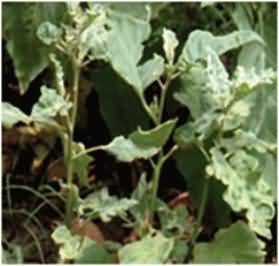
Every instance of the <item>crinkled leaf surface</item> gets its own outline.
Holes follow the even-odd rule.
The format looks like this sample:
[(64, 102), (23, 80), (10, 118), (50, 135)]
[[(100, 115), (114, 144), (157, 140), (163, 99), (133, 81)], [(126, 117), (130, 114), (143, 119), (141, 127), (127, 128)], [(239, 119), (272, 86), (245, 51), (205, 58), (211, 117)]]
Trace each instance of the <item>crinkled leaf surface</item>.
[(87, 12), (89, 16), (90, 23), (88, 27), (81, 33), (79, 46), (81, 54), (81, 58), (84, 58), (89, 51), (90, 55), (93, 59), (106, 59), (106, 44), (109, 32), (106, 28), (107, 26), (107, 22), (106, 9), (104, 5), (97, 3), (92, 3), (91, 8)]
[(212, 163), (207, 168), (207, 173), (219, 180), (227, 187), (223, 195), (224, 199), (231, 207), (235, 212), (246, 211), (246, 216), (248, 220), (250, 228), (257, 233), (269, 239), (271, 238), (270, 227), (275, 211), (273, 204), (273, 200), (270, 188), (264, 179), (260, 178), (260, 173), (258, 167), (258, 160), (243, 150), (239, 150), (232, 154), (230, 158), (226, 159), (223, 153), (218, 148), (214, 147), (210, 151), (212, 158)]
[(208, 53), (208, 48), (210, 48), (214, 51), (219, 55), (220, 55), (230, 50), (235, 49), (247, 43), (254, 41), (264, 43), (259, 35), (252, 31), (236, 31), (223, 36), (215, 36), (211, 33), (206, 31), (196, 30), (190, 34), (188, 40), (187, 40), (179, 60), (185, 60), (186, 62), (193, 63), (199, 60), (206, 60)]
[(64, 98), (62, 96), (58, 95), (56, 91), (53, 89), (45, 87), (47, 86), (42, 86), (41, 89), (41, 95), (37, 103), (33, 106), (31, 114), (31, 118), (36, 121), (48, 124), (52, 124), (56, 121), (53, 119), (57, 116), (66, 116), (69, 110), (72, 106), (72, 102), (66, 102)]
[(139, 241), (134, 242), (126, 245), (119, 250), (118, 254), (120, 263), (127, 264), (161, 264), (165, 262), (168, 258), (173, 248), (174, 244), (174, 240), (171, 238), (167, 238), (160, 233), (158, 233), (154, 236), (148, 235)]
[(139, 128), (138, 130), (130, 134), (128, 138), (121, 136), (117, 137), (109, 144), (103, 147), (102, 149), (114, 155), (120, 161), (126, 162), (130, 162), (136, 159), (142, 158), (147, 159), (153, 156), (159, 152), (170, 136), (175, 125), (177, 120), (175, 118), (174, 120), (170, 120), (150, 130), (144, 131)]
[(13, 126), (19, 122), (24, 122), (22, 123), (28, 124), (31, 122), (31, 118), (24, 113), (18, 108), (7, 102), (3, 102), (2, 105), (2, 123), (4, 127), (9, 128), (13, 127)]
[(167, 59), (170, 64), (174, 64), (173, 63), (175, 56), (175, 50), (178, 45), (178, 41), (174, 32), (168, 29), (164, 28), (163, 31), (163, 36), (162, 34), (163, 40), (163, 47), (165, 54), (165, 55)]
[(19, 82), (20, 91), (23, 93), (28, 89), (29, 84), (38, 74), (42, 72), (49, 62), (48, 56), (49, 50), (36, 36), (37, 29), (41, 23), (48, 21), (54, 23), (61, 23), (65, 14), (65, 3), (50, 3), (30, 2), (28, 3), (5, 3), (3, 6), (3, 29), (4, 37), (7, 42), (7, 49), (13, 61), (17, 78)]
[(91, 194), (80, 203), (79, 210), (80, 215), (84, 215), (89, 217), (94, 218), (100, 217), (103, 222), (108, 222), (114, 217), (120, 215), (124, 215), (126, 211), (132, 207), (137, 204), (137, 201), (133, 199), (128, 199), (124, 198), (118, 199), (117, 197), (109, 195), (107, 188), (100, 189), (101, 190)]
[(60, 245), (59, 252), (59, 254), (60, 258), (64, 261), (71, 260), (78, 256), (81, 238), (77, 235), (73, 236), (66, 226), (58, 226), (52, 234), (52, 237), (56, 244)]
[(245, 223), (239, 221), (228, 228), (219, 230), (216, 234), (212, 242), (208, 243), (199, 243), (195, 245), (194, 250), (194, 258), (193, 262), (200, 264), (206, 263), (215, 264), (230, 264), (263, 263), (264, 261), (265, 252), (263, 251), (264, 245), (249, 228)]
[(47, 21), (40, 25), (37, 31), (37, 36), (43, 43), (47, 45), (51, 45), (56, 42), (61, 38), (63, 31), (62, 33), (62, 29), (61, 29), (55, 25)]

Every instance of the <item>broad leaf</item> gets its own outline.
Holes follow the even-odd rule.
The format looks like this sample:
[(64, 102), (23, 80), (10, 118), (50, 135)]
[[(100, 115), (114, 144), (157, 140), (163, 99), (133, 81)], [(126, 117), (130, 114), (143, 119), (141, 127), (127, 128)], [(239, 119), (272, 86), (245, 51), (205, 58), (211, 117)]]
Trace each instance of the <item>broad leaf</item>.
[(265, 254), (264, 249), (264, 243), (256, 237), (256, 236), (249, 228), (244, 222), (238, 222), (233, 224), (228, 228), (219, 230), (216, 234), (212, 242), (206, 243), (199, 243), (195, 245), (194, 250), (194, 258), (193, 262), (200, 264), (208, 263), (213, 264), (246, 264), (263, 263)]
[(80, 215), (84, 215), (93, 219), (99, 218), (104, 222), (109, 222), (113, 217), (118, 216), (124, 215), (126, 211), (138, 203), (136, 200), (123, 198), (119, 199), (117, 197), (109, 195), (107, 188), (100, 189), (101, 190), (91, 194), (81, 201), (78, 210)]
[(5, 3), (3, 6), (3, 27), (4, 37), (7, 42), (7, 49), (13, 61), (16, 75), (18, 80), (21, 93), (25, 93), (31, 81), (46, 68), (49, 62), (48, 56), (49, 50), (36, 36), (37, 29), (40, 24), (46, 21), (53, 23), (62, 23), (65, 11), (65, 3), (33, 3), (29, 3)]
[(170, 136), (175, 125), (177, 120), (176, 119), (170, 120), (160, 125), (153, 129), (145, 131), (141, 130), (140, 128), (136, 131), (130, 134), (128, 138), (121, 136), (117, 137), (109, 144), (102, 147), (102, 149), (116, 156), (117, 160), (125, 162), (130, 162), (136, 159), (142, 158), (147, 159), (153, 156), (159, 152), (167, 141)]
[[(149, 121), (148, 117), (141, 104), (139, 99), (130, 86), (119, 77), (110, 67), (107, 66), (103, 68), (99, 68), (92, 73), (92, 79), (96, 87), (96, 92), (97, 90), (100, 106), (100, 111), (110, 131), (112, 137), (122, 135), (126, 135), (130, 133), (135, 130), (139, 126), (145, 129), (149, 127)], [(131, 117), (131, 113), (133, 114)]]
[(13, 126), (19, 122), (24, 122), (22, 123), (28, 124), (31, 122), (31, 118), (24, 113), (18, 108), (7, 102), (3, 102), (2, 105), (2, 123), (4, 127), (9, 128), (13, 127)]
[(263, 42), (259, 35), (252, 31), (236, 31), (228, 34), (224, 36), (215, 36), (210, 33), (206, 31), (196, 30), (190, 34), (188, 40), (187, 40), (179, 60), (185, 60), (186, 62), (193, 63), (199, 60), (206, 60), (208, 53), (208, 48), (210, 48), (219, 55), (223, 54), (228, 51), (239, 47), (247, 43), (254, 41), (261, 43)]
[(201, 89), (206, 87), (208, 81), (207, 78), (206, 69), (201, 65), (196, 64), (188, 71), (180, 76), (180, 83), (179, 90), (174, 93), (174, 98), (189, 109), (191, 113), (191, 116), (195, 119), (199, 118), (203, 113), (207, 111), (210, 107), (207, 100), (204, 96), (204, 91)]
[(82, 243), (78, 254), (75, 258), (74, 260), (75, 264), (109, 264), (113, 263), (113, 259), (111, 254), (103, 247), (99, 244), (92, 240), (87, 238), (85, 238)]
[[(199, 208), (202, 200), (202, 195), (203, 187), (205, 183), (205, 173), (206, 159), (198, 148), (191, 145), (184, 149), (179, 149), (175, 154), (176, 165), (179, 171), (184, 178), (188, 188), (191, 194), (191, 198), (193, 205), (197, 210)], [(209, 188), (208, 193), (206, 210), (214, 217), (214, 222), (217, 227), (221, 227), (226, 226), (231, 223), (230, 213), (231, 209), (227, 203), (223, 200), (222, 196), (225, 187), (218, 181), (213, 179), (209, 181)]]
[(124, 247), (119, 250), (118, 254), (120, 263), (127, 264), (161, 264), (165, 262), (168, 258), (173, 248), (174, 244), (174, 240), (170, 238), (167, 238), (160, 233), (158, 233), (154, 236), (148, 235), (141, 240), (133, 242), (124, 246)]
[[(126, 3), (115, 5), (111, 5), (108, 15), (110, 31), (106, 44), (107, 49), (106, 54), (106, 59), (117, 73), (129, 84), (134, 88), (137, 94), (141, 97), (143, 96), (144, 89), (153, 82), (161, 75), (163, 74), (163, 69), (162, 64), (163, 60), (157, 55), (152, 61), (140, 66), (139, 63), (143, 53), (143, 42), (146, 41), (150, 34), (151, 30), (149, 23), (149, 14), (147, 5), (143, 4), (131, 5)], [(156, 68), (148, 72), (151, 66), (156, 66)]]
[(273, 204), (273, 200), (270, 188), (264, 179), (260, 178), (257, 159), (242, 150), (239, 150), (232, 154), (228, 161), (219, 149), (214, 147), (210, 151), (212, 158), (212, 163), (207, 168), (207, 173), (219, 180), (227, 187), (223, 195), (224, 199), (231, 207), (235, 212), (246, 211), (246, 216), (249, 222), (250, 228), (257, 233), (269, 239), (271, 238), (270, 227), (275, 211)]

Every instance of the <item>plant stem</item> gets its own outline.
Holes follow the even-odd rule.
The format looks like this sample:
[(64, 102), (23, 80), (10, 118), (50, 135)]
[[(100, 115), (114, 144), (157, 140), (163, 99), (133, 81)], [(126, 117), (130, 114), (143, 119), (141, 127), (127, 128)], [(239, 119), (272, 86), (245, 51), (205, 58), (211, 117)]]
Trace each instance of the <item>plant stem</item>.
[[(154, 215), (156, 208), (156, 202), (158, 191), (159, 184), (161, 173), (162, 167), (164, 163), (170, 156), (168, 153), (167, 156), (164, 156), (163, 150), (162, 150), (159, 155), (157, 163), (154, 166), (152, 181), (151, 206), (149, 216), (149, 220), (151, 224), (153, 221)], [(167, 91), (167, 90), (172, 79), (172, 77), (171, 76), (167, 76), (166, 82), (163, 84), (160, 80), (159, 83), (161, 90), (161, 94), (159, 106), (159, 111), (157, 116), (154, 121), (156, 126), (160, 125), (162, 121), (163, 112), (164, 108)], [(171, 155), (176, 148), (169, 151)]]
[(71, 58), (73, 77), (72, 94), (73, 108), (68, 126), (68, 137), (66, 141), (65, 145), (67, 145), (65, 157), (65, 162), (67, 177), (67, 185), (68, 193), (67, 191), (66, 211), (65, 222), (68, 227), (70, 227), (72, 221), (73, 211), (73, 206), (74, 196), (73, 189), (74, 191), (73, 184), (73, 149), (74, 133), (74, 129), (76, 120), (78, 104), (78, 93), (80, 74), (80, 66), (75, 57), (74, 56)]
[(189, 250), (187, 255), (186, 260), (189, 261), (192, 255), (193, 248), (199, 235), (199, 231), (201, 226), (203, 217), (204, 215), (207, 199), (208, 194), (209, 182), (208, 178), (206, 178), (205, 181), (202, 194), (201, 202), (199, 207), (196, 225), (194, 230), (192, 238), (190, 243)]
[(163, 160), (163, 156), (162, 151), (159, 156), (159, 158), (154, 170), (152, 180), (152, 184), (151, 201), (151, 205), (149, 219), (151, 223), (152, 223), (154, 216), (154, 214), (156, 207), (157, 192), (158, 192), (159, 183), (161, 172), (162, 167), (164, 162)]

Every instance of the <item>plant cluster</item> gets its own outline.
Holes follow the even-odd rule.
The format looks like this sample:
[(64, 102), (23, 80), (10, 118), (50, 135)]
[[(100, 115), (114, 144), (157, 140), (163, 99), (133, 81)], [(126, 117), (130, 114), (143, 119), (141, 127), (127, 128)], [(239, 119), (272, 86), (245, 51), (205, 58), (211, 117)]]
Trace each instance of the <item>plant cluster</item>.
[[(255, 13), (253, 4), (230, 6), (224, 12), (230, 13), (238, 29), (222, 35), (217, 35), (205, 30), (192, 30), (182, 43), (173, 30), (163, 27), (157, 28), (156, 35), (152, 35), (151, 21), (161, 24), (160, 9), (168, 10), (165, 4), (127, 3), (109, 3), (105, 4), (68, 2), (64, 3), (4, 3), (3, 31), (7, 52), (12, 60), (21, 93), (25, 93), (34, 79), (46, 69), (51, 69), (51, 78), (41, 86), (39, 99), (33, 106), (29, 115), (7, 101), (2, 103), (2, 123), (6, 130), (21, 125), (26, 125), (38, 134), (44, 134), (50, 143), (60, 142), (65, 170), (64, 178), (58, 180), (59, 192), (49, 185), (53, 193), (64, 202), (62, 214), (63, 218), (53, 230), (51, 237), (58, 247), (58, 262), (91, 263), (163, 263), (167, 262), (222, 263), (256, 263), (265, 261), (265, 242), (273, 238), (270, 228), (275, 215), (276, 151), (276, 140), (272, 115), (276, 113), (276, 72), (267, 53), (274, 40), (269, 40), (264, 22), (250, 17)], [(141, 169), (135, 189), (126, 197), (111, 194), (106, 186), (97, 189), (90, 186), (89, 168), (94, 162), (95, 156), (99, 151), (112, 155), (115, 161), (128, 164), (139, 161), (148, 166), (148, 170)], [(75, 139), (76, 124), (81, 120), (81, 84), (86, 74), (96, 87), (102, 114), (110, 129), (112, 138), (109, 143), (88, 147)], [(177, 168), (185, 178), (185, 182), (192, 198), (192, 206), (178, 205), (172, 207), (159, 197), (158, 191), (162, 172), (167, 162), (172, 159), (176, 161)], [(111, 222), (116, 217), (120, 218), (123, 224), (137, 236), (134, 240), (119, 242), (105, 240), (100, 243), (89, 237), (73, 230), (73, 224), (77, 219), (81, 224), (79, 231), (92, 222), (99, 221), (105, 224)], [(188, 109), (189, 117), (183, 125), (176, 116), (166, 118), (165, 112), (168, 98)], [(208, 208), (215, 216), (216, 231), (212, 240), (205, 242), (198, 240), (204, 229), (203, 221)], [(239, 51), (237, 63), (225, 64), (226, 56), (231, 52)], [(155, 52), (146, 51), (150, 37), (161, 46)], [(7, 246), (4, 250), (6, 262), (17, 256)], [(5, 188), (9, 199), (11, 189), (17, 189), (20, 185), (10, 185), (11, 179)], [(56, 205), (43, 193), (44, 204)], [(218, 11), (215, 6), (209, 5), (201, 8)], [(264, 11), (257, 9), (260, 20)], [(6, 214), (11, 216), (12, 210), (10, 205)], [(238, 218), (232, 223), (232, 213)], [(89, 192), (81, 193), (84, 188), (89, 188)], [(109, 84), (106, 79), (114, 81)]]

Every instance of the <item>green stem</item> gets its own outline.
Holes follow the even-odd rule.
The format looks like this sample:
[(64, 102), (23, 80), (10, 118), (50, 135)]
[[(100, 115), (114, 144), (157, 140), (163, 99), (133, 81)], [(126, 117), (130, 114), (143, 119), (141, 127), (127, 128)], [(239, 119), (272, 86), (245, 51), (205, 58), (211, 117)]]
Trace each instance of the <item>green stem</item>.
[(75, 57), (73, 56), (71, 61), (72, 65), (73, 78), (72, 93), (73, 109), (68, 122), (68, 137), (65, 144), (67, 148), (66, 147), (65, 161), (67, 180), (67, 185), (68, 193), (67, 191), (66, 211), (65, 222), (68, 227), (70, 227), (73, 217), (73, 203), (74, 199), (73, 176), (73, 150), (74, 132), (74, 128), (76, 120), (78, 104), (78, 97), (80, 73), (80, 65), (77, 61)]
[(161, 172), (162, 167), (164, 162), (163, 159), (163, 153), (161, 152), (159, 156), (159, 158), (154, 170), (152, 180), (151, 205), (149, 219), (151, 224), (153, 221), (154, 215), (156, 208), (156, 202), (159, 183)]
[(208, 195), (209, 181), (206, 177), (203, 189), (201, 201), (198, 212), (197, 220), (193, 234), (190, 244), (189, 250), (187, 256), (187, 261), (189, 261), (192, 255), (193, 247), (194, 249), (195, 244), (200, 232), (199, 232), (204, 214), (207, 200)]
[(73, 157), (72, 159), (74, 160), (80, 157), (89, 153), (95, 152), (96, 151), (101, 150), (106, 148), (106, 145), (100, 145), (98, 146), (92, 147), (83, 151), (82, 151), (74, 156)]
[(163, 115), (163, 113), (165, 102), (167, 91), (167, 89), (170, 83), (170, 79), (168, 79), (165, 84), (161, 86), (161, 94), (162, 92), (160, 99), (159, 108), (159, 112), (157, 120), (157, 125), (159, 125), (161, 123)]
[[(150, 223), (154, 222), (153, 221), (154, 215), (156, 208), (156, 202), (158, 191), (159, 184), (161, 173), (162, 167), (165, 161), (169, 158), (176, 148), (175, 146), (165, 157), (163, 151), (163, 150), (160, 152), (157, 163), (154, 166), (152, 181), (151, 205), (149, 217)], [(172, 77), (168, 76), (165, 83), (163, 85), (160, 80), (159, 83), (161, 90), (161, 94), (159, 106), (159, 112), (157, 116), (154, 121), (156, 126), (160, 125), (162, 121), (163, 112), (166, 98), (167, 90), (169, 86), (172, 79)]]

